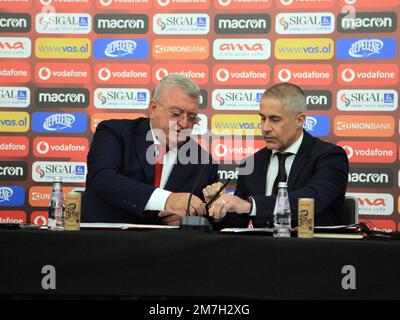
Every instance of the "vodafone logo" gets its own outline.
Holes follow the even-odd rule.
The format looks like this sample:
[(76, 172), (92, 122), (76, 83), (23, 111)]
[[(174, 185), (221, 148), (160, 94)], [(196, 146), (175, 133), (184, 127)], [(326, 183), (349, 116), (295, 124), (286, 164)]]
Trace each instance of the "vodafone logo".
[(230, 0), (218, 0), (218, 3), (222, 6), (226, 6), (230, 5), (232, 1)]
[(101, 68), (98, 73), (98, 76), (101, 81), (106, 81), (110, 80), (111, 76), (111, 71), (107, 68)]
[(33, 152), (36, 157), (53, 158), (64, 158), (83, 159), (86, 157), (89, 147), (88, 141), (86, 138), (68, 137), (64, 138), (54, 137), (36, 137), (33, 141)]
[(50, 149), (50, 147), (48, 143), (43, 141), (39, 143), (36, 146), (36, 150), (40, 155), (44, 155), (48, 153)]
[(349, 160), (353, 157), (354, 153), (354, 151), (352, 147), (350, 146), (343, 146), (342, 148), (344, 149), (347, 154)]
[(345, 0), (344, 2), (347, 4), (351, 5), (356, 3), (358, 0)]
[(228, 151), (228, 147), (223, 144), (217, 144), (214, 149), (214, 153), (217, 157), (222, 158), (223, 158), (227, 155)]
[(100, 0), (100, 4), (103, 6), (107, 6), (106, 7), (111, 5), (113, 1), (114, 0)]
[(292, 76), (292, 74), (290, 70), (286, 69), (283, 69), (278, 72), (278, 79), (282, 82), (289, 82), (291, 80)]
[(274, 72), (275, 76), (274, 79), (275, 83), (288, 82), (292, 82), (298, 85), (330, 85), (333, 80), (333, 69), (332, 65), (326, 64), (293, 64), (289, 65), (277, 65)]
[(46, 226), (48, 222), (48, 220), (45, 216), (41, 215), (38, 215), (32, 219), (32, 216), (31, 219), (31, 223), (36, 224), (34, 225)]
[(338, 80), (339, 84), (344, 85), (368, 85), (374, 86), (379, 85), (384, 86), (391, 85), (395, 85), (398, 83), (399, 73), (399, 68), (397, 64), (379, 64), (375, 63), (373, 64), (356, 64), (352, 65), (348, 64), (344, 65), (340, 65), (338, 68)]
[(152, 69), (152, 77), (153, 83), (157, 84), (160, 80), (166, 76), (173, 74), (178, 74), (183, 75), (187, 77), (195, 82), (199, 85), (203, 85), (207, 84), (209, 76), (208, 75), (209, 72), (207, 64), (155, 64)]
[(229, 71), (223, 68), (217, 71), (216, 76), (218, 80), (218, 81), (223, 82), (225, 82), (229, 80), (230, 76), (230, 75)]
[(349, 161), (352, 163), (392, 163), (396, 161), (396, 152), (397, 148), (396, 144), (392, 142), (372, 141), (340, 141), (336, 144), (340, 146), (346, 151)]
[(341, 74), (342, 80), (348, 83), (353, 81), (354, 80), (356, 75), (354, 71), (355, 70), (349, 69), (344, 69)]
[(270, 68), (268, 65), (252, 64), (243, 64), (239, 65), (235, 64), (223, 64), (219, 65), (215, 65), (213, 69), (213, 80), (215, 84), (248, 86), (252, 85), (259, 86), (268, 84), (270, 80)]
[(38, 74), (39, 78), (42, 80), (46, 81), (50, 79), (51, 77), (51, 71), (50, 69), (46, 67), (43, 67), (39, 69)]
[(96, 82), (102, 84), (124, 84), (128, 85), (139, 84), (145, 84), (149, 82), (150, 78), (151, 71), (149, 65), (141, 64), (98, 64), (95, 68)]
[(293, 4), (294, 0), (280, 0), (280, 3), (285, 6), (288, 6)]
[(159, 81), (165, 77), (169, 75), (168, 69), (167, 71), (165, 68), (161, 68), (157, 70), (155, 74), (156, 79)]
[(43, 5), (48, 5), (52, 4), (53, 0), (40, 0), (40, 3)]
[(157, 2), (159, 5), (164, 7), (169, 5), (171, 1), (169, 0), (157, 0)]

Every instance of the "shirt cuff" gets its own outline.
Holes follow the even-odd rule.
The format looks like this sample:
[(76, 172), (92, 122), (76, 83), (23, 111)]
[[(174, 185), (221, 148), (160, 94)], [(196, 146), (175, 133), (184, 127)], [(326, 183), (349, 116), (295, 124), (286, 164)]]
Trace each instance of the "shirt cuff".
[(162, 211), (164, 210), (167, 199), (170, 195), (172, 192), (160, 188), (156, 188), (149, 199), (144, 209), (144, 211)]
[(256, 205), (255, 200), (251, 197), (248, 198), (251, 199), (252, 203), (252, 210), (249, 215), (251, 217), (255, 217), (256, 215)]

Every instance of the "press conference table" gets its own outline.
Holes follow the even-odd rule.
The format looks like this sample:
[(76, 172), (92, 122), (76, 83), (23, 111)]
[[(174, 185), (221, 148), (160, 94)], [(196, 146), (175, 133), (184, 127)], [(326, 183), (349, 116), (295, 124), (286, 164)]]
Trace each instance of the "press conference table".
[[(201, 233), (177, 230), (131, 231), (88, 230), (77, 232), (55, 232), (44, 230), (0, 230), (0, 297), (13, 297), (53, 295), (57, 297), (75, 296), (142, 297), (231, 298), (266, 299), (400, 299), (400, 242), (387, 241), (328, 239), (279, 239), (263, 235), (241, 235), (214, 233)], [(42, 268), (46, 265), (54, 266), (56, 273), (56, 290), (44, 290), (41, 285), (43, 277)], [(342, 281), (349, 272), (342, 273), (342, 268), (348, 265), (354, 266), (356, 274), (355, 281), (356, 289), (343, 290)]]

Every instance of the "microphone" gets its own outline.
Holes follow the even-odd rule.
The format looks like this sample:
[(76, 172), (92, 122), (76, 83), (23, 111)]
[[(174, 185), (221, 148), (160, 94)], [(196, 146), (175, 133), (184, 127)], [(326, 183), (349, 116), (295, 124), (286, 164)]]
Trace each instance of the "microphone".
[(205, 232), (211, 232), (213, 228), (210, 222), (205, 217), (201, 216), (190, 216), (190, 208), (192, 197), (197, 186), (199, 182), (205, 167), (205, 165), (201, 165), (201, 168), (197, 176), (190, 193), (186, 210), (186, 214), (180, 221), (180, 229), (185, 230)]

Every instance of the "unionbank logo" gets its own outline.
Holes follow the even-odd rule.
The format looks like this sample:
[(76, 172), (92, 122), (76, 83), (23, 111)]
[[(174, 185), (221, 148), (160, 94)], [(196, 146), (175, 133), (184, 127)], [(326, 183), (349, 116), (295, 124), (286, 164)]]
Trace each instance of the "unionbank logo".
[(61, 83), (64, 84), (87, 84), (90, 80), (90, 67), (88, 64), (80, 63), (38, 63), (35, 68), (35, 79), (38, 83), (43, 84), (41, 83), (48, 84), (46, 83), (57, 84)]
[(271, 24), (271, 19), (270, 15), (266, 14), (217, 14), (214, 19), (214, 29), (215, 33), (220, 34), (266, 34), (270, 32)]
[(36, 15), (36, 32), (43, 34), (89, 34), (91, 31), (91, 15), (82, 13), (40, 13)]
[(27, 166), (25, 162), (21, 162), (11, 161), (13, 162), (0, 161), (0, 181), (22, 181), (26, 180), (27, 176)]
[(0, 15), (0, 33), (26, 33), (30, 31), (31, 29), (31, 17), (29, 14), (21, 13), (7, 13), (1, 12)]
[(11, 83), (27, 83), (30, 81), (31, 73), (31, 68), (29, 63), (23, 62), (6, 62), (2, 61), (0, 68), (0, 84), (4, 82), (7, 86)]
[(131, 10), (135, 10), (143, 12), (143, 10), (149, 9), (152, 5), (152, 1), (148, 0), (96, 0), (96, 6), (101, 9), (106, 9)]
[(258, 136), (262, 136), (261, 127), (260, 117), (257, 115), (230, 114), (229, 114), (217, 114), (213, 116), (211, 125), (212, 133), (216, 135), (228, 135), (241, 136), (245, 135)]
[(331, 84), (333, 80), (333, 66), (326, 64), (297, 64), (289, 65), (278, 65), (275, 67), (274, 78), (274, 83), (287, 82), (293, 82), (299, 85), (319, 85), (317, 86), (327, 85)]
[(335, 16), (331, 13), (316, 13), (309, 12), (305, 13), (282, 13), (277, 15), (275, 20), (276, 32), (279, 34), (330, 34), (334, 32), (335, 24)]
[(90, 57), (91, 53), (91, 42), (89, 39), (81, 38), (37, 38), (35, 44), (35, 51), (36, 57), (40, 58), (61, 59), (86, 59)]
[(397, 17), (395, 12), (356, 12), (356, 16), (349, 14), (339, 14), (338, 19), (337, 28), (339, 32), (344, 33), (379, 33), (394, 32), (397, 27)]
[(330, 129), (330, 125), (329, 116), (308, 115), (305, 122), (304, 123), (303, 127), (306, 131), (314, 136), (327, 136), (329, 133)]
[(144, 39), (111, 39), (94, 39), (94, 57), (97, 59), (146, 59), (149, 54), (149, 50), (148, 41)]
[(267, 85), (270, 80), (270, 69), (268, 65), (264, 64), (239, 64), (227, 64), (223, 65), (215, 65), (213, 69), (213, 81), (215, 84), (226, 85), (242, 85), (249, 86), (254, 85), (258, 86)]
[(164, 59), (169, 60), (204, 60), (208, 58), (209, 54), (209, 44), (207, 39), (189, 39), (157, 39), (153, 41), (153, 56), (155, 59), (162, 60)]
[(37, 88), (35, 91), (35, 105), (38, 107), (54, 108), (67, 107), (73, 107), (84, 108), (88, 106), (90, 101), (90, 94), (88, 89), (82, 88)]
[(26, 132), (29, 130), (30, 124), (30, 117), (29, 113), (25, 112), (0, 112), (0, 132)]
[(261, 89), (218, 89), (213, 91), (212, 96), (212, 105), (213, 109), (218, 110), (258, 110), (261, 98), (265, 90)]
[(330, 91), (326, 90), (306, 90), (304, 92), (306, 99), (307, 106), (307, 110), (328, 110), (331, 108), (332, 104), (332, 95)]
[(388, 90), (367, 89), (363, 90), (359, 89), (357, 90), (339, 90), (337, 94), (337, 106), (339, 110), (344, 111), (395, 111), (398, 106), (398, 95), (397, 91), (386, 89)]
[(25, 202), (25, 188), (21, 186), (0, 186), (0, 206), (3, 207), (14, 207), (23, 206)]
[(191, 79), (199, 85), (203, 85), (207, 84), (209, 79), (208, 70), (208, 66), (204, 64), (155, 64), (152, 69), (152, 80), (155, 85), (162, 79), (167, 76), (171, 74), (180, 74), (185, 76)]
[(393, 185), (393, 171), (389, 169), (385, 168), (360, 168), (350, 167), (348, 177), (348, 186), (354, 188), (372, 188), (370, 189), (379, 188), (391, 188)]
[(65, 133), (82, 133), (86, 131), (87, 127), (87, 118), (86, 114), (82, 113), (68, 113), (62, 112), (58, 113), (44, 112), (34, 112), (32, 115), (32, 131), (35, 132)]
[(399, 69), (397, 64), (347, 64), (338, 66), (338, 83), (341, 85), (360, 85), (362, 86), (367, 85), (384, 86), (393, 85), (397, 84), (399, 75)]
[(275, 44), (275, 55), (277, 59), (282, 60), (327, 60), (331, 59), (334, 55), (334, 42), (332, 39), (316, 38), (298, 38), (294, 39), (278, 39)]
[(87, 155), (89, 148), (89, 144), (87, 139), (79, 137), (78, 138), (72, 137), (36, 137), (33, 141), (33, 153), (35, 157), (44, 158), (60, 158), (81, 159), (85, 159)]
[(368, 137), (390, 137), (394, 135), (395, 129), (395, 121), (393, 117), (389, 116), (358, 116), (338, 116), (334, 118), (335, 128), (334, 132), (336, 136), (345, 136)]
[(32, 168), (32, 177), (33, 181), (38, 182), (52, 182), (55, 177), (60, 177), (63, 182), (81, 183), (85, 182), (86, 175), (87, 171), (86, 162), (62, 162), (38, 161), (33, 163)]
[(29, 140), (27, 137), (19, 136), (0, 136), (0, 157), (24, 157), (28, 155), (29, 151)]
[(25, 108), (29, 106), (30, 104), (30, 89), (26, 87), (0, 87), (0, 107), (11, 108)]
[[(29, 205), (35, 207), (48, 207), (50, 202), (50, 196), (52, 191), (52, 187), (50, 186), (34, 186), (29, 189)], [(63, 185), (63, 190), (64, 194), (66, 194), (70, 192), (72, 192), (75, 187), (70, 187)], [(41, 217), (40, 216), (39, 221), (43, 222), (43, 218), (47, 219), (47, 211), (45, 217)], [(42, 224), (40, 223), (34, 222), (36, 223), (34, 224)], [(32, 221), (32, 216), (33, 214), (32, 212), (31, 219)]]
[(31, 40), (28, 38), (14, 37), (16, 38), (6, 37), (0, 37), (0, 58), (27, 58), (31, 56)]
[(272, 0), (249, 0), (245, 1), (241, 0), (214, 0), (214, 4), (217, 9), (228, 9), (226, 10), (236, 9), (243, 10), (248, 9), (252, 10), (261, 9), (266, 9), (270, 8), (272, 4)]
[(358, 213), (361, 215), (376, 215), (387, 216), (391, 215), (394, 211), (394, 199), (391, 194), (379, 193), (346, 193), (346, 196), (355, 197), (358, 203)]
[(368, 59), (391, 59), (396, 58), (397, 43), (396, 39), (392, 38), (353, 38), (349, 39), (338, 39), (336, 46), (336, 54), (337, 58), (344, 59), (351, 59), (355, 60)]
[(128, 85), (143, 84), (147, 84), (150, 80), (150, 66), (142, 64), (99, 64), (95, 66), (96, 83), (103, 84), (124, 84)]
[(311, 8), (309, 9), (322, 8), (329, 8), (333, 7), (336, 3), (336, 0), (284, 0), (277, 0), (276, 3), (277, 7), (281, 9), (306, 9)]
[(166, 35), (182, 35), (180, 34), (189, 35), (204, 35), (209, 33), (210, 29), (210, 17), (206, 14), (155, 14), (153, 18), (153, 31), (155, 34)]
[(124, 88), (97, 88), (94, 93), (94, 104), (96, 108), (101, 109), (147, 109), (148, 105), (150, 101), (150, 93), (148, 89), (142, 88), (138, 89)]
[(143, 14), (98, 14), (94, 16), (94, 31), (99, 34), (144, 34), (148, 32), (149, 27), (148, 16)]
[(270, 58), (271, 52), (271, 42), (267, 39), (216, 39), (213, 44), (213, 55), (216, 60), (265, 60)]
[(340, 146), (346, 151), (350, 163), (392, 163), (396, 161), (396, 152), (397, 148), (395, 143), (388, 141), (340, 141), (336, 144)]

